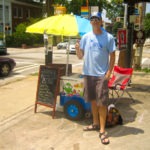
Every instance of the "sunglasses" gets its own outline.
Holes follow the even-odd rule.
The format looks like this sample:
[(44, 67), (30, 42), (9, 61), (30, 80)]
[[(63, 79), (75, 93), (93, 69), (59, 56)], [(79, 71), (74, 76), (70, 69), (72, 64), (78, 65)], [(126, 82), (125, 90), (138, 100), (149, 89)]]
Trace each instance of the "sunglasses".
[(100, 21), (100, 19), (96, 17), (94, 17), (89, 20), (91, 21)]

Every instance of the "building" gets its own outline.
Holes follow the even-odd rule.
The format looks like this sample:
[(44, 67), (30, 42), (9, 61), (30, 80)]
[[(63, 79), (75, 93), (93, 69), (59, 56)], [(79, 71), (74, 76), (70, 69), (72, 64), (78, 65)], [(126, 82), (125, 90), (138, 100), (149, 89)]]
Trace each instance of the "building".
[(16, 26), (21, 23), (26, 21), (31, 17), (35, 18), (37, 17), (41, 17), (42, 15), (42, 6), (39, 5), (41, 4), (34, 2), (26, 2), (19, 0), (0, 0), (0, 33), (3, 33), (3, 31), (6, 31), (7, 34), (11, 34), (15, 29)]

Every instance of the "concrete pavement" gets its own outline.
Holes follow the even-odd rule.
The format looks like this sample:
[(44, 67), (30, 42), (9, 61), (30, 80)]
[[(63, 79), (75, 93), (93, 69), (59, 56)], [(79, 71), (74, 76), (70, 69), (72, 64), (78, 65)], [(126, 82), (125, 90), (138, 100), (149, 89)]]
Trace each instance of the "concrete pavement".
[[(11, 82), (7, 84), (0, 87), (0, 143), (0, 150), (86, 150), (97, 150), (101, 149), (112, 150), (149, 150), (150, 148), (150, 135), (150, 115), (150, 104), (149, 100), (150, 94), (150, 74), (147, 74), (138, 72), (134, 72), (132, 79), (132, 84), (129, 90), (135, 100), (135, 103), (131, 103), (129, 97), (125, 95), (125, 96), (117, 105), (117, 107), (120, 111), (122, 115), (124, 121), (123, 125), (107, 129), (110, 139), (111, 143), (106, 146), (102, 145), (98, 137), (98, 132), (94, 131), (88, 132), (83, 132), (82, 128), (86, 125), (91, 123), (91, 119), (86, 119), (82, 121), (78, 121), (74, 122), (66, 119), (63, 113), (57, 110), (55, 119), (52, 119), (51, 115), (52, 113), (52, 109), (47, 107), (38, 105), (37, 112), (38, 113), (34, 114), (34, 107), (37, 85), (37, 76), (30, 76), (21, 80)], [(81, 67), (74, 67), (72, 72), (81, 72)]]

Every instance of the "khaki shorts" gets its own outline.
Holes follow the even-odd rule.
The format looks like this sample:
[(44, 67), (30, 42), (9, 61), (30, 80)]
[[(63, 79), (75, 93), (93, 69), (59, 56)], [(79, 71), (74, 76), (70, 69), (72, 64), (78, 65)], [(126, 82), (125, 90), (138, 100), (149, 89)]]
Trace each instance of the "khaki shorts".
[(84, 96), (85, 100), (89, 102), (95, 100), (96, 100), (97, 104), (98, 105), (102, 105), (107, 106), (109, 103), (109, 95), (108, 84), (108, 80), (105, 79), (105, 77), (100, 77), (88, 76), (84, 76)]

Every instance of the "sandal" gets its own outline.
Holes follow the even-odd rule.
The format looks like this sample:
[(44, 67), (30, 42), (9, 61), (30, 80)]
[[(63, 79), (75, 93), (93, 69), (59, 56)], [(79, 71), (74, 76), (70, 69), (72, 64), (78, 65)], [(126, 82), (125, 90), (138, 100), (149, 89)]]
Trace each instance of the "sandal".
[[(106, 145), (110, 143), (110, 142), (107, 135), (106, 136), (105, 132), (101, 133), (99, 133), (99, 137), (101, 141), (102, 144)], [(107, 143), (106, 141), (105, 143), (105, 139), (108, 139)]]
[(100, 129), (99, 125), (95, 125), (93, 124), (88, 126), (84, 128), (83, 127), (83, 131), (95, 131)]

